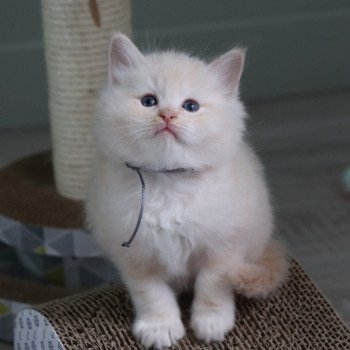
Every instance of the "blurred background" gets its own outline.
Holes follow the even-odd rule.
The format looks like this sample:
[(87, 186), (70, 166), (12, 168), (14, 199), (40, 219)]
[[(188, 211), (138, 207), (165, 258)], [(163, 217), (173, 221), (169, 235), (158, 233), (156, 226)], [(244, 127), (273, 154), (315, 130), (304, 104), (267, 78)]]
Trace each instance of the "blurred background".
[[(177, 47), (206, 57), (215, 55), (234, 45), (248, 46), (247, 63), (242, 86), (243, 99), (250, 101), (264, 100), (283, 96), (331, 92), (348, 88), (350, 72), (349, 58), (349, 0), (319, 0), (315, 1), (291, 0), (282, 1), (272, 0), (265, 1), (223, 0), (218, 3), (212, 0), (198, 1), (190, 1), (181, 0), (171, 3), (159, 0), (144, 1), (132, 1), (133, 32), (136, 43), (143, 47)], [(44, 125), (48, 123), (47, 90), (42, 34), (42, 21), (39, 0), (26, 1), (20, 0), (13, 0), (1, 8), (0, 34), (1, 114), (0, 127)]]
[[(250, 115), (248, 137), (263, 160), (271, 190), (276, 214), (276, 234), (285, 241), (291, 254), (299, 261), (346, 322), (350, 323), (350, 183), (346, 188), (346, 170), (350, 164), (350, 1), (346, 0), (270, 0), (262, 2), (257, 0), (200, 0), (170, 2), (158, 0), (140, 1), (133, 0), (132, 4), (132, 24), (134, 40), (142, 48), (177, 48), (208, 58), (212, 57), (236, 45), (248, 47), (247, 60), (241, 86), (241, 95)], [(39, 0), (11, 0), (0, 8), (0, 166), (4, 165), (21, 156), (50, 148), (50, 138), (47, 81), (43, 47), (41, 4)]]

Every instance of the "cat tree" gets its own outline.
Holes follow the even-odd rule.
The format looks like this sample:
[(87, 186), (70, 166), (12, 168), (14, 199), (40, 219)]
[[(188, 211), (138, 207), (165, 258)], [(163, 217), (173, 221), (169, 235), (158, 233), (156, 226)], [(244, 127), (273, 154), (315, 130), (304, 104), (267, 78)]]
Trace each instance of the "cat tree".
[(91, 163), (95, 148), (91, 127), (92, 118), (94, 114), (97, 94), (106, 76), (107, 70), (107, 43), (112, 32), (118, 30), (130, 36), (131, 32), (130, 17), (130, 5), (128, 0), (65, 0), (61, 1), (49, 0), (42, 0), (43, 14), (44, 38), (49, 90), (49, 103), (53, 150), (53, 159), (56, 189), (60, 194), (69, 198), (80, 200), (84, 199)]
[[(44, 40), (49, 92), (49, 104), (52, 141), (52, 152), (35, 155), (17, 161), (0, 170), (0, 262), (4, 262), (0, 267), (0, 339), (12, 340), (12, 324), (15, 314), (21, 309), (39, 301), (47, 301), (73, 292), (80, 288), (91, 287), (115, 281), (118, 277), (114, 268), (103, 259), (95, 243), (83, 229), (83, 206), (80, 200), (84, 199), (92, 159), (95, 147), (91, 127), (94, 114), (97, 95), (107, 75), (107, 52), (108, 42), (112, 32), (119, 31), (131, 36), (131, 13), (130, 0), (42, 0), (42, 9)], [(17, 281), (10, 278), (14, 276), (21, 276)], [(38, 297), (37, 289), (43, 298)]]

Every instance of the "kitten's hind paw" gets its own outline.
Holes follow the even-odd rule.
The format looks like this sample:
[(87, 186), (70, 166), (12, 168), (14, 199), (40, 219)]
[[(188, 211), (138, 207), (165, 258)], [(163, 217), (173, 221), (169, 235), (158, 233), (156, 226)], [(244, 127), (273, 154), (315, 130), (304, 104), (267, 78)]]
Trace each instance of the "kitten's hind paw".
[(133, 332), (139, 342), (147, 348), (159, 349), (168, 348), (175, 343), (185, 335), (185, 329), (180, 319), (157, 319), (159, 320), (145, 318), (141, 318), (136, 320), (133, 326)]
[(281, 286), (285, 279), (288, 273), (289, 264), (288, 259), (282, 246), (277, 241), (270, 241), (261, 257), (254, 263), (243, 263), (235, 273), (229, 276), (233, 282), (235, 291), (249, 298), (264, 298), (268, 296)]

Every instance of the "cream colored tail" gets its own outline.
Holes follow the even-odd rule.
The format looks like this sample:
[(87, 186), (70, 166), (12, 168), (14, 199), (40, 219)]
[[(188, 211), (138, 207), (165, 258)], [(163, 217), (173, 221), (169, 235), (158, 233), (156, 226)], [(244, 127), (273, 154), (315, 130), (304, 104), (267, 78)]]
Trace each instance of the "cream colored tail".
[(272, 240), (266, 247), (261, 257), (254, 263), (246, 263), (240, 266), (238, 270), (228, 276), (232, 281), (236, 292), (250, 298), (265, 298), (278, 289), (287, 277), (289, 265), (288, 259), (284, 249), (278, 242)]

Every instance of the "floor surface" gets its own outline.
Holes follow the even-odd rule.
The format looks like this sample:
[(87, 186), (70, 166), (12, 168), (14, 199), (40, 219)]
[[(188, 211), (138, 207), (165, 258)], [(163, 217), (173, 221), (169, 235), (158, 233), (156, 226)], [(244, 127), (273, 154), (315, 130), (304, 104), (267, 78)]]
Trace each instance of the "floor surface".
[[(302, 97), (255, 104), (247, 107), (251, 116), (248, 121), (249, 127), (248, 137), (254, 145), (266, 168), (267, 179), (271, 189), (276, 216), (276, 235), (286, 242), (290, 254), (299, 261), (345, 321), (350, 324), (350, 195), (347, 199), (341, 185), (341, 174), (350, 163), (350, 91), (327, 95)], [(0, 166), (27, 154), (50, 148), (50, 137), (48, 127), (39, 127), (28, 129), (0, 130)], [(0, 350), (9, 350), (8, 346), (0, 343)]]

